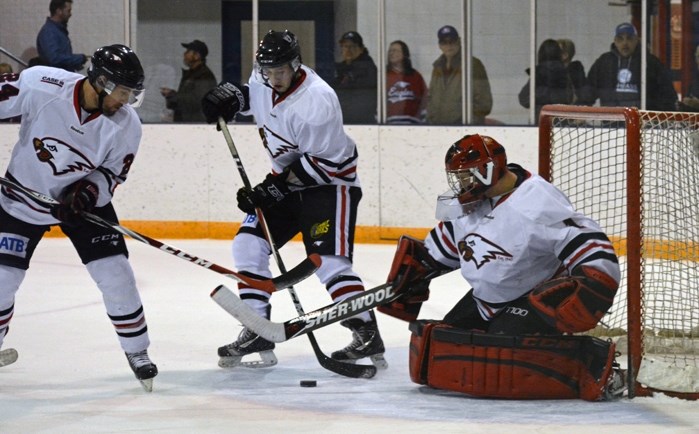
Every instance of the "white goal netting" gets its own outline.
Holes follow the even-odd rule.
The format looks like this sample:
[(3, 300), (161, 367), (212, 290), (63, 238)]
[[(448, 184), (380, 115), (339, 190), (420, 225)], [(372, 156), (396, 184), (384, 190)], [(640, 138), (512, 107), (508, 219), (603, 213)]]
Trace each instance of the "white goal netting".
[(629, 363), (641, 388), (699, 395), (699, 116), (688, 113), (665, 113), (618, 109), (612, 114), (590, 108), (563, 113), (551, 107), (550, 125), (542, 121), (541, 151), (548, 154), (548, 168), (541, 172), (568, 195), (576, 208), (597, 220), (614, 243), (622, 271), (622, 282), (613, 307), (593, 334), (615, 338), (620, 350), (629, 354)]

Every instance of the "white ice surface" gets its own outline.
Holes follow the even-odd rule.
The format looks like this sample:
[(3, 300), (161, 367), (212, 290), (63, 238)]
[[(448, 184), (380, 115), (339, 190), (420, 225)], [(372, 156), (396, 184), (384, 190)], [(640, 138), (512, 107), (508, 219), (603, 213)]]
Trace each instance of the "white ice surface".
[[(140, 243), (129, 241), (131, 259), (144, 302), (152, 344), (149, 353), (160, 369), (151, 394), (143, 391), (131, 372), (104, 311), (100, 295), (67, 239), (44, 239), (40, 245), (16, 301), (16, 311), (3, 348), (17, 348), (20, 360), (0, 370), (0, 433), (81, 433), (85, 432), (238, 433), (546, 433), (565, 434), (588, 433), (699, 433), (699, 404), (666, 397), (626, 399), (609, 403), (592, 403), (581, 401), (516, 401), (473, 399), (454, 393), (441, 392), (411, 383), (407, 369), (408, 332), (406, 323), (381, 315), (379, 319), (390, 367), (370, 380), (344, 378), (320, 368), (305, 336), (276, 346), (279, 363), (275, 368), (225, 370), (217, 367), (216, 348), (235, 339), (241, 326), (209, 299), (209, 292), (221, 282), (235, 288), (232, 280)], [(369, 288), (384, 281), (394, 250), (394, 246), (356, 245), (355, 266)], [(457, 276), (447, 275), (432, 283), (432, 296), (420, 315), (425, 318), (440, 318), (467, 289)], [(167, 244), (233, 269), (229, 241), (167, 240)], [(330, 302), (314, 276), (295, 287), (307, 311)], [(335, 324), (315, 333), (326, 355), (350, 342), (349, 331)], [(273, 320), (281, 321), (296, 315), (287, 293), (273, 295)], [(294, 243), (281, 250), (288, 269), (303, 258), (301, 245)], [(300, 388), (299, 380), (318, 380), (316, 388)]]

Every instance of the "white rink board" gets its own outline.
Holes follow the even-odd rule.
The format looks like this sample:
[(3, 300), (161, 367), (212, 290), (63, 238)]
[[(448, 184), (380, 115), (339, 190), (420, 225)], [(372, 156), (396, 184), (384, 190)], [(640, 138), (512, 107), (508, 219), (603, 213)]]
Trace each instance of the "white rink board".
[[(346, 126), (346, 131), (357, 142), (360, 156), (359, 174), (364, 194), (359, 211), (358, 226), (431, 227), (434, 223), (434, 207), (437, 194), (444, 192), (447, 188), (443, 167), (443, 157), (449, 145), (465, 134), (481, 133), (493, 136), (507, 148), (509, 161), (516, 162), (533, 171), (537, 170), (538, 129), (534, 127), (432, 127)], [(143, 137), (139, 153), (131, 170), (128, 182), (119, 188), (114, 201), (121, 220), (238, 222), (244, 217), (235, 205), (235, 193), (242, 182), (221, 132), (209, 125), (146, 124), (143, 128)], [(271, 166), (254, 124), (230, 125), (230, 130), (251, 183), (261, 182)], [(4, 173), (19, 130), (18, 124), (0, 124), (0, 167)]]

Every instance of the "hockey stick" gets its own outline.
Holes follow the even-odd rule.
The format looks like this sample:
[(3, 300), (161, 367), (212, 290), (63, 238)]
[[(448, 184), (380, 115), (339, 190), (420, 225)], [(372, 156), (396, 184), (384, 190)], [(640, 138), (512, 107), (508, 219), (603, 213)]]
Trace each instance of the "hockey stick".
[[(308, 338), (319, 363), (323, 368), (341, 375), (354, 378), (371, 378), (376, 374), (377, 368), (372, 365), (350, 364), (332, 359), (322, 352), (315, 337), (312, 333), (308, 333)], [(252, 187), (243, 165), (239, 154), (224, 119), (219, 116), (218, 125), (223, 134), (232, 156), (235, 162), (241, 178), (245, 187), (249, 189)], [(261, 209), (256, 208), (256, 213), (262, 229), (270, 247), (278, 267), (281, 273), (285, 273), (285, 266), (276, 246), (272, 238), (265, 220)], [(296, 310), (299, 315), (304, 315), (304, 310), (296, 292), (291, 284), (288, 289)]]
[(394, 293), (392, 284), (386, 283), (344, 300), (301, 315), (281, 323), (268, 320), (258, 315), (228, 288), (222, 285), (214, 289), (211, 296), (217, 304), (248, 327), (264, 338), (274, 342), (282, 342), (304, 334), (310, 334), (315, 330), (372, 309), (383, 304), (389, 303), (400, 297), (403, 293)]
[[(270, 293), (282, 289), (299, 282), (313, 274), (321, 264), (320, 256), (315, 254), (311, 255), (287, 273), (283, 273), (274, 279), (258, 280), (228, 269), (207, 260), (189, 254), (166, 244), (90, 213), (84, 212), (81, 214), (85, 220), (103, 227), (108, 228), (172, 255), (180, 258), (228, 277), (236, 281)], [(30, 189), (4, 177), (0, 177), (0, 184), (12, 190), (16, 190), (43, 207), (49, 208), (62, 204), (51, 197)]]

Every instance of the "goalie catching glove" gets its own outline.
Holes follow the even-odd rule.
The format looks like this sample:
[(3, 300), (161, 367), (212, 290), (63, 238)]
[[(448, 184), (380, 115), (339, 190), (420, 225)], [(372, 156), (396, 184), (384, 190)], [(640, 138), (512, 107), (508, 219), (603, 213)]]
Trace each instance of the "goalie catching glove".
[(244, 187), (238, 190), (237, 195), (238, 208), (242, 211), (248, 214), (255, 214), (255, 209), (260, 208), (263, 212), (274, 206), (283, 199), (290, 191), (285, 179), (288, 174), (286, 171), (279, 175), (268, 174), (265, 180), (251, 189)]
[(571, 276), (553, 279), (543, 283), (533, 290), (529, 295), (529, 301), (543, 319), (562, 333), (578, 333), (593, 329), (612, 305), (618, 286), (618, 282), (604, 272), (588, 266), (575, 267)]
[(61, 204), (53, 207), (50, 212), (55, 218), (69, 225), (75, 225), (82, 220), (81, 212), (91, 212), (96, 205), (99, 194), (99, 188), (93, 183), (84, 179), (71, 184), (64, 189), (59, 199)]
[(424, 245), (423, 241), (404, 235), (399, 239), (397, 248), (387, 280), (388, 283), (392, 283), (394, 293), (404, 293), (399, 298), (390, 303), (382, 305), (376, 308), (381, 312), (405, 321), (412, 321), (416, 320), (423, 302), (429, 299), (429, 284), (431, 279), (440, 275), (449, 270), (432, 258)]
[(215, 123), (221, 116), (227, 123), (234, 119), (235, 115), (241, 111), (245, 111), (249, 109), (249, 95), (247, 86), (242, 86), (227, 82), (222, 82), (216, 87), (212, 89), (206, 94), (202, 100), (202, 110), (208, 123)]

